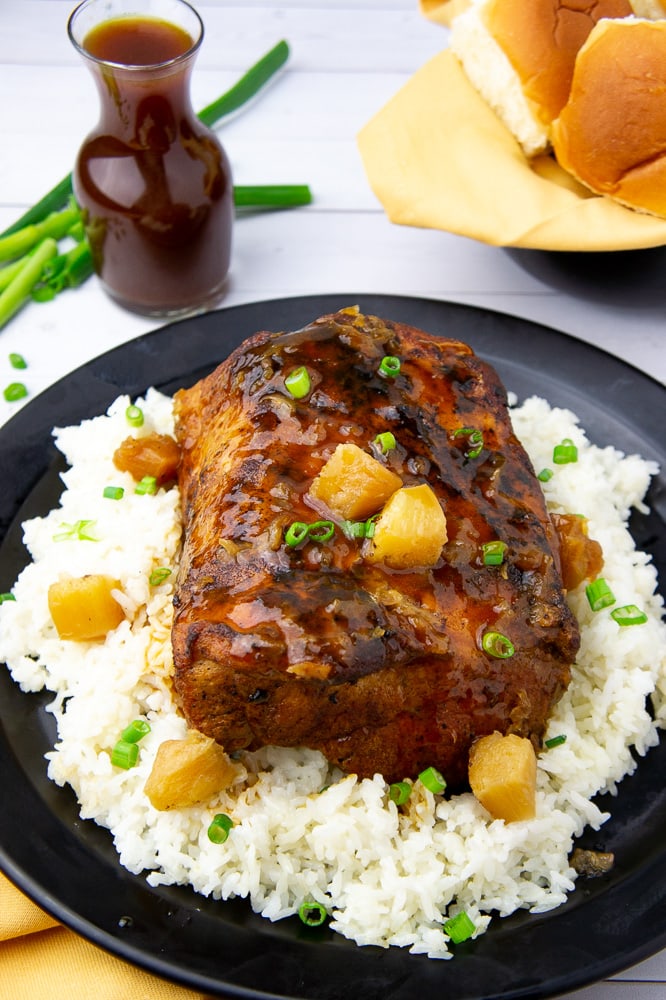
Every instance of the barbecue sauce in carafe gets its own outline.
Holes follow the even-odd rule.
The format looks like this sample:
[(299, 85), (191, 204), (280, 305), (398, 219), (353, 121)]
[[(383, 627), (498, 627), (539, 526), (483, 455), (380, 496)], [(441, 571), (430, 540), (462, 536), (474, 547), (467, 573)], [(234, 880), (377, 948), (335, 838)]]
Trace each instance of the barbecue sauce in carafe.
[(120, 303), (141, 313), (163, 315), (184, 312), (210, 304), (222, 292), (230, 262), (233, 198), (232, 179), (227, 157), (215, 135), (198, 121), (190, 105), (189, 81), (197, 43), (184, 28), (153, 16), (132, 15), (112, 18), (89, 29), (79, 47), (94, 75), (101, 101), (100, 121), (80, 148), (74, 172), (74, 191), (83, 213), (96, 271), (108, 292)]

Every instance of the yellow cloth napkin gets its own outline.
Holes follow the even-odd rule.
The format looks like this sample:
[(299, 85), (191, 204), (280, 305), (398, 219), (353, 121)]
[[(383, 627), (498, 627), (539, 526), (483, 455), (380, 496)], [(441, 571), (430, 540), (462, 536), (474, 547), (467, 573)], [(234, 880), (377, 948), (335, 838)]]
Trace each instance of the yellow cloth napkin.
[[(602, 251), (644, 248), (666, 244), (666, 220), (635, 212), (588, 191), (569, 175), (548, 155), (528, 162), (517, 142), (469, 82), (455, 56), (446, 49), (423, 66), (359, 133), (358, 144), (369, 183), (392, 223), (444, 230), (494, 245), (566, 251)], [(450, 13), (449, 5), (421, 0), (422, 7), (428, 4), (428, 16), (439, 14), (443, 23)]]
[(30, 901), (0, 873), (0, 997), (4, 1000), (66, 1000), (86, 1000), (90, 997), (96, 1000), (205, 1000), (204, 995), (161, 980), (108, 954), (59, 924)]

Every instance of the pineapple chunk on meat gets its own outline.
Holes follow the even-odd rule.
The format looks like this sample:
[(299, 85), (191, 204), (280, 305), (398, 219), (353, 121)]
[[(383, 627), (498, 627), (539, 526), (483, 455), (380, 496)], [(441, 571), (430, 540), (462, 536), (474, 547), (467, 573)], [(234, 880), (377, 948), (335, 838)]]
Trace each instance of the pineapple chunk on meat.
[(364, 557), (371, 563), (381, 562), (394, 569), (428, 568), (434, 566), (440, 558), (442, 549), (447, 540), (447, 528), (446, 517), (438, 499), (429, 485), (423, 484), (415, 486), (402, 487), (390, 497), (375, 524), (374, 534)]
[(376, 513), (395, 491), (401, 487), (402, 481), (399, 476), (382, 463), (353, 443), (339, 444), (310, 487), (310, 495), (327, 506), (335, 514), (348, 520), (363, 520)]

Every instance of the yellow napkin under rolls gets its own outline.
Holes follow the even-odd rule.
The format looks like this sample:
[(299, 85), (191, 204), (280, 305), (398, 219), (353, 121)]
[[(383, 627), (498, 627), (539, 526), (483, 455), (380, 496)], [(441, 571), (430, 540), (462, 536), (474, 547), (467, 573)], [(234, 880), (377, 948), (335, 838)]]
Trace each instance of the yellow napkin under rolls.
[[(550, 155), (528, 161), (513, 136), (469, 82), (457, 58), (446, 49), (423, 66), (359, 133), (358, 144), (369, 182), (392, 223), (448, 231), (494, 245), (565, 251), (609, 251), (653, 247), (666, 243), (666, 220), (635, 212), (587, 190), (562, 169)], [(430, 4), (430, 17), (439, 10), (443, 19), (448, 16), (448, 4)]]
[(203, 994), (166, 982), (105, 952), (59, 924), (22, 894), (10, 881), (0, 874), (0, 999), (5, 1000), (41, 1000), (44, 996), (52, 1000), (85, 1000), (89, 997), (100, 1000), (206, 1000)]

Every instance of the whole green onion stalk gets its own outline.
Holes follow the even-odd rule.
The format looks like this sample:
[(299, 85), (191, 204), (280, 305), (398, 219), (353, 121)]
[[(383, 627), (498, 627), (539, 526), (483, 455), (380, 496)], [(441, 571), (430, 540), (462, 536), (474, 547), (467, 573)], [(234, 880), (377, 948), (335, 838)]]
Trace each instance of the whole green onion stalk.
[(52, 237), (46, 237), (22, 260), (21, 265), (12, 279), (0, 294), (0, 327), (4, 325), (21, 307), (29, 296), (33, 287), (39, 280), (43, 269), (49, 260), (57, 255), (58, 249), (56, 240)]
[[(30, 297), (38, 301), (49, 301), (66, 288), (78, 288), (93, 272), (92, 255), (83, 231), (81, 214), (73, 198), (72, 177), (71, 172), (0, 235), (0, 267), (0, 329), (4, 326)], [(252, 100), (289, 58), (289, 45), (283, 40), (275, 45), (228, 90), (201, 111), (197, 116), (208, 128)], [(290, 208), (310, 204), (313, 196), (307, 184), (234, 186), (234, 202), (238, 211), (246, 210)], [(58, 242), (65, 238), (73, 239), (75, 245), (65, 253), (58, 253)]]

